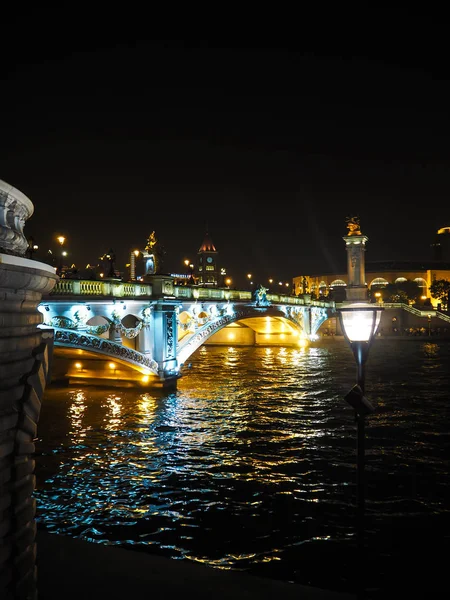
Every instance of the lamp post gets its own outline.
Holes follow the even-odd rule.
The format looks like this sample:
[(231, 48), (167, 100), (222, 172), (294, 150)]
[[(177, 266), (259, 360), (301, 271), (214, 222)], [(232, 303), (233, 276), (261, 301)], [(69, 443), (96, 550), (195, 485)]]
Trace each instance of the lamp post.
[(136, 281), (136, 261), (140, 254), (140, 251), (137, 249), (131, 252), (130, 257), (130, 281)]
[(66, 240), (65, 236), (61, 235), (57, 237), (57, 241), (58, 241), (61, 247), (61, 252), (59, 261), (59, 265), (57, 270), (57, 274), (61, 277), (63, 270), (63, 257), (67, 255), (67, 253), (62, 250), (63, 247)]
[(365, 416), (374, 411), (373, 405), (365, 398), (365, 366), (370, 348), (381, 319), (382, 307), (361, 302), (347, 304), (338, 309), (338, 313), (342, 331), (353, 353), (357, 367), (357, 383), (344, 398), (355, 409), (355, 420), (357, 424), (357, 527), (356, 531), (358, 558), (360, 562), (359, 575), (359, 583), (358, 598), (364, 598), (364, 588), (362, 576), (365, 567), (364, 560), (364, 524), (365, 502), (365, 479), (364, 475), (365, 463)]
[(37, 251), (39, 247), (35, 242), (34, 238), (31, 235), (28, 241), (28, 246), (26, 252), (26, 256), (28, 256), (28, 258), (32, 259), (34, 253)]

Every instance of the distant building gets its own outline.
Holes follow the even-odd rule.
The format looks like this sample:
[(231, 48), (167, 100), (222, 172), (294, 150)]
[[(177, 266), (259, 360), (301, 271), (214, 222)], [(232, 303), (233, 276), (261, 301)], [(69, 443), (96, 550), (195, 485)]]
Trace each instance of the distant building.
[(206, 231), (204, 239), (197, 253), (196, 276), (199, 285), (206, 286), (215, 287), (219, 286), (220, 270), (218, 266), (218, 256), (219, 254), (212, 241), (208, 231)]
[[(415, 281), (421, 289), (422, 303), (431, 304), (436, 308), (438, 304), (438, 300), (431, 298), (429, 288), (434, 281), (442, 279), (450, 281), (450, 227), (444, 227), (437, 231), (435, 241), (432, 246), (434, 256), (433, 260), (423, 261), (378, 261), (365, 263), (365, 273), (366, 283), (369, 290), (404, 281)], [(341, 303), (345, 298), (345, 289), (347, 285), (347, 272), (340, 273), (326, 273), (310, 275), (301, 275), (293, 278), (293, 287), (296, 295), (309, 292), (318, 295), (327, 295), (331, 290), (336, 301)], [(447, 261), (443, 260), (447, 256)]]
[(431, 245), (433, 252), (433, 259), (436, 261), (446, 261), (450, 262), (450, 227), (443, 227), (437, 231), (434, 242)]

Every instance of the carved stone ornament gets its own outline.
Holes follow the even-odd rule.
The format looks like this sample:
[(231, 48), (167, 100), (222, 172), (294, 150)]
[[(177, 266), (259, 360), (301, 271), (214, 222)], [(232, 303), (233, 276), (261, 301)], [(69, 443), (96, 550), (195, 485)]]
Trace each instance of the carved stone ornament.
[(0, 253), (9, 254), (19, 256), (24, 256), (28, 247), (28, 242), (24, 235), (23, 231), (25, 222), (34, 212), (34, 208), (30, 199), (21, 192), (12, 186), (1, 180), (0, 181)]

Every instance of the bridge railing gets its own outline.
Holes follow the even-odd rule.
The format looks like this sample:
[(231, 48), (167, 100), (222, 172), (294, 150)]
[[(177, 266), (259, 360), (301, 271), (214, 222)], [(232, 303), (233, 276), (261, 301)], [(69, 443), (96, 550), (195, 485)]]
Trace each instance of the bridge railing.
[(116, 281), (60, 279), (51, 292), (49, 296), (100, 296), (129, 297), (152, 296), (152, 286), (148, 284)]
[[(152, 285), (147, 283), (133, 282), (123, 282), (119, 280), (104, 281), (100, 280), (90, 280), (60, 279), (51, 292), (49, 297), (87, 296), (132, 298), (145, 297), (152, 297)], [(252, 302), (252, 292), (248, 290), (241, 290), (222, 288), (175, 286), (173, 294), (176, 298), (188, 300), (193, 299), (218, 301)], [(309, 297), (295, 296), (276, 294), (267, 294), (267, 300), (272, 303), (292, 305), (311, 305), (320, 307), (329, 308), (332, 303), (320, 301), (310, 301)]]

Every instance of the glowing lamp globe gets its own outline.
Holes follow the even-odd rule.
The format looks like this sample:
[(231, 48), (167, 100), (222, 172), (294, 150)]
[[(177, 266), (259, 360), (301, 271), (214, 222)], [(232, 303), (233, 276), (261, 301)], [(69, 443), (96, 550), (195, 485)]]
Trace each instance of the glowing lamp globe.
[(339, 309), (339, 313), (343, 332), (349, 342), (370, 342), (373, 338), (378, 328), (381, 318), (382, 308), (372, 306), (368, 304), (354, 303), (346, 306)]

